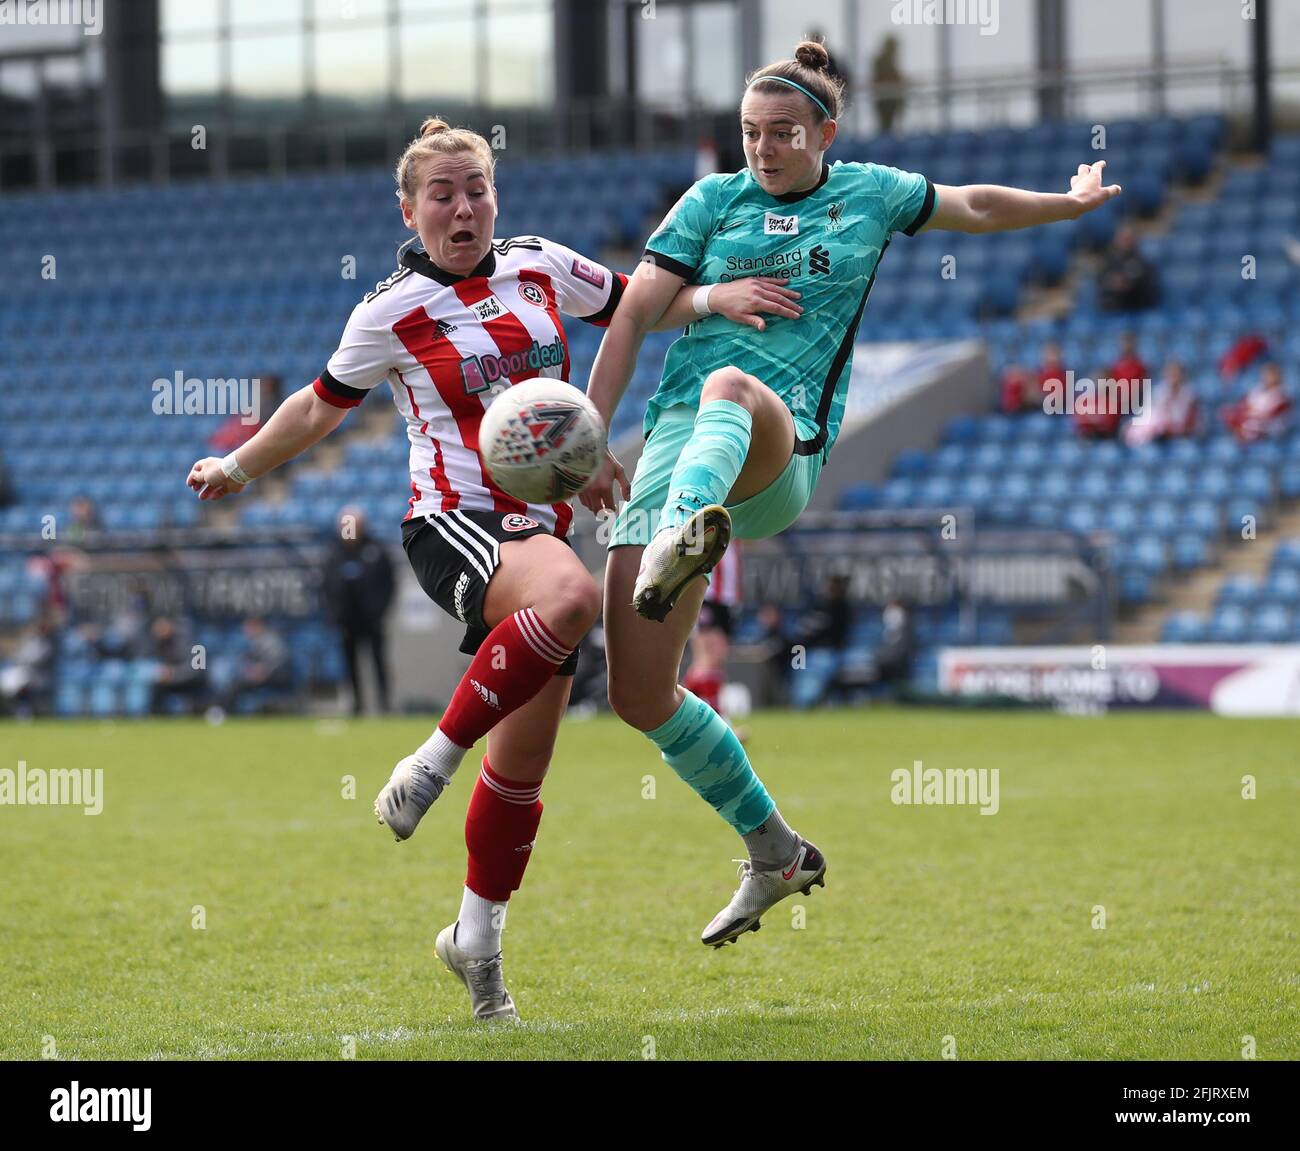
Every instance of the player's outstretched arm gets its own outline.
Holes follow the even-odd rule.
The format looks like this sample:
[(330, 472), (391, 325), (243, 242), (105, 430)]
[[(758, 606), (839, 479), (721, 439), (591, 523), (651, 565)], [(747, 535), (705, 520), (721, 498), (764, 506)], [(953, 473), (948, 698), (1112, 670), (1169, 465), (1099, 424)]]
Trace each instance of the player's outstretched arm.
[(1014, 230), (1078, 217), (1100, 206), (1121, 193), (1121, 186), (1101, 184), (1106, 161), (1102, 160), (1090, 165), (1080, 164), (1076, 175), (1071, 178), (1070, 193), (1042, 193), (995, 185), (936, 186), (937, 206), (931, 218), (921, 230), (937, 229), (970, 233), (984, 233)]
[(684, 285), (684, 278), (646, 261), (641, 262), (629, 280), (600, 345), (586, 391), (608, 426), (633, 374), (637, 356), (646, 333), (654, 329)]
[[(250, 480), (263, 475), (298, 455), (333, 431), (343, 420), (349, 409), (336, 407), (321, 399), (309, 384), (286, 399), (272, 415), (265, 425), (237, 450), (238, 467)], [(194, 463), (186, 483), (198, 493), (200, 499), (212, 500), (241, 491), (245, 484), (228, 475), (220, 457), (208, 457)]]
[[(683, 278), (644, 260), (630, 279), (600, 345), (588, 383), (587, 393), (608, 427), (612, 425), (613, 417), (631, 379), (645, 334), (654, 328), (684, 284)], [(616, 481), (627, 499), (629, 487), (621, 466), (611, 452), (603, 466), (579, 496), (580, 502), (594, 514), (616, 507), (613, 488)]]

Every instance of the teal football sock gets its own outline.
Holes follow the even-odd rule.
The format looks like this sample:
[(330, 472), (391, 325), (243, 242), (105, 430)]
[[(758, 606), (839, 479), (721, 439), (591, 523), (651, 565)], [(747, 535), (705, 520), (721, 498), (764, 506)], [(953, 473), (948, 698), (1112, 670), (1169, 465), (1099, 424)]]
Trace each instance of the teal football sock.
[(702, 507), (712, 504), (723, 504), (743, 467), (752, 439), (752, 416), (745, 408), (729, 400), (711, 400), (700, 407), (691, 436), (676, 462), (669, 485), (669, 493), (660, 522), (660, 528), (679, 526)]
[(775, 809), (775, 804), (754, 772), (743, 747), (730, 727), (709, 705), (688, 691), (684, 691), (684, 700), (672, 717), (659, 727), (645, 734), (660, 750), (663, 760), (743, 837), (767, 821)]

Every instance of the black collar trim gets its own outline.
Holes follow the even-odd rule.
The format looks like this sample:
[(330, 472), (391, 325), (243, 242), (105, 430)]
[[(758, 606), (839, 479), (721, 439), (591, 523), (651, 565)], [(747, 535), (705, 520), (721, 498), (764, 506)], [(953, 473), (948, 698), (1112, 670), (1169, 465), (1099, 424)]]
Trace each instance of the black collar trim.
[(490, 248), (485, 256), (468, 276), (457, 275), (446, 271), (434, 264), (425, 251), (411, 248), (402, 253), (400, 261), (402, 265), (443, 285), (449, 287), (468, 279), (478, 277), (489, 277), (494, 273), (496, 265), (496, 253)]
[(822, 188), (828, 180), (830, 171), (830, 165), (823, 162), (821, 175), (816, 185), (809, 189), (799, 192), (794, 192), (772, 197), (780, 203), (794, 203), (814, 194)]

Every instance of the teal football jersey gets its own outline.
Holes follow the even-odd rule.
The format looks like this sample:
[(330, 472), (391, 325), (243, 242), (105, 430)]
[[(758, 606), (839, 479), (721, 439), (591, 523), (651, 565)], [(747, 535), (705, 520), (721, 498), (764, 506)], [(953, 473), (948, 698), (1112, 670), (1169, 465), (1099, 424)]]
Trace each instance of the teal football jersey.
[(689, 326), (669, 349), (661, 382), (647, 409), (643, 431), (648, 435), (662, 411), (678, 403), (698, 407), (704, 378), (729, 364), (755, 376), (779, 394), (797, 419), (798, 453), (828, 455), (842, 421), (856, 334), (881, 256), (896, 230), (911, 236), (931, 218), (937, 202), (934, 187), (924, 176), (870, 163), (837, 163), (823, 166), (822, 180), (813, 190), (776, 197), (764, 191), (749, 171), (709, 176), (690, 187), (646, 245), (647, 259), (694, 284), (725, 282), (749, 276), (782, 277), (801, 294), (802, 315), (797, 319), (767, 316), (763, 333), (712, 314)]

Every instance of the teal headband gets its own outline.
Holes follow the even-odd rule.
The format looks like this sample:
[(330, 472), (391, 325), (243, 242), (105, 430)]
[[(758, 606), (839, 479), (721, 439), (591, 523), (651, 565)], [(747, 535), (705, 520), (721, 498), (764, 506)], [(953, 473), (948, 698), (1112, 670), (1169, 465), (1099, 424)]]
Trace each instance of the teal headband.
[(834, 118), (824, 103), (808, 89), (796, 82), (777, 75), (768, 75), (755, 78), (748, 87), (752, 87), (756, 83), (767, 81), (773, 81), (787, 85), (801, 92), (816, 104), (828, 119)]

